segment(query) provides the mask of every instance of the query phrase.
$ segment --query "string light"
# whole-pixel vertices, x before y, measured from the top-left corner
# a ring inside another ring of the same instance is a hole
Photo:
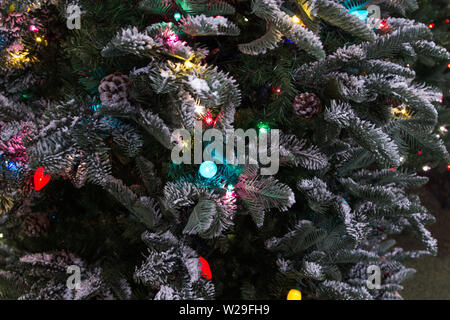
[[[418,155],[422,155],[422,151],[420,149],[418,152]]]
[[[202,105],[198,104],[196,104],[194,108],[195,113],[200,114],[198,115],[203,115],[205,113],[205,109]]]
[[[244,21],[247,22],[250,20],[246,17],[244,17]]]
[[[440,131],[444,133],[448,132],[448,130],[445,126],[441,126],[439,129]]]
[[[32,61],[36,60],[35,58],[31,58],[28,56],[29,52],[25,50],[23,51],[9,51],[10,58],[9,56],[8,63],[13,67],[22,67]]]
[[[400,114],[404,116],[409,118],[410,116],[407,111],[406,107],[404,104],[400,106],[402,108],[398,109],[400,108],[393,108],[393,113],[396,114]]]
[[[39,31],[39,28],[37,26],[33,25],[31,25],[29,29],[34,32],[35,32]]]
[[[211,114],[209,110],[205,116],[204,115],[204,120],[207,125],[211,125],[213,123],[213,119]]]
[[[207,179],[211,178],[215,176],[217,172],[217,168],[216,164],[212,161],[205,161],[200,165],[199,170],[200,175]]]
[[[432,168],[427,165],[426,165],[422,167],[423,171],[427,172],[428,171]]]
[[[188,69],[192,68],[193,66],[194,68],[194,64],[192,62],[188,61],[187,60],[184,64],[184,66]]]
[[[41,43],[42,42],[42,38],[40,37],[36,37],[35,40],[36,42]]]
[[[428,25],[429,29],[433,29],[435,27],[435,23],[432,23]]]
[[[181,19],[181,13],[177,12],[174,14],[174,18],[177,22],[178,21]]]
[[[0,239],[3,238],[4,238],[4,234],[2,233],[0,233]]]
[[[228,198],[232,198],[236,196],[236,194],[232,191],[234,190],[234,186],[231,184],[230,183],[227,187],[226,197]]]
[[[259,122],[258,124],[259,132],[262,133],[267,133],[270,129],[269,125],[266,123]]]
[[[450,164],[447,165],[447,170],[450,171]]]
[[[190,150],[190,141],[188,140],[183,140],[182,143],[183,146],[182,149],[183,152],[186,152]]]

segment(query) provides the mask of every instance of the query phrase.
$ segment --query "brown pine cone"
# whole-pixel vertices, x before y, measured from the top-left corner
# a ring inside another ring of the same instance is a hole
[[[305,120],[309,120],[321,112],[322,108],[321,102],[319,98],[313,93],[301,93],[296,96],[294,100],[293,105],[294,114],[298,117]]]
[[[127,93],[127,89],[130,83],[129,77],[119,72],[115,72],[114,74],[111,74],[102,79],[98,89],[100,94],[100,98],[103,104],[126,103],[128,95]]]
[[[45,214],[38,212],[33,212],[28,215],[25,219],[22,224],[22,230],[27,236],[32,237],[38,237],[44,235],[46,235],[50,227],[50,223],[48,218]]]

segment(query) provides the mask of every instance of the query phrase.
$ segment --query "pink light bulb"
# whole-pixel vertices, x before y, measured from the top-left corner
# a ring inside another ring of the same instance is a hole
[[[169,36],[167,40],[170,44],[171,43],[178,41],[178,36],[175,34],[173,34]]]
[[[33,25],[31,25],[29,29],[34,32],[35,32],[39,31],[39,28],[37,26]]]

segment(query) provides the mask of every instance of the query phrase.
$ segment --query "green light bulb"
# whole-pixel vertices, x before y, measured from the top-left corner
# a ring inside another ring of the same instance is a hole
[[[178,21],[181,19],[181,13],[177,12],[174,14],[174,18],[177,22]]]

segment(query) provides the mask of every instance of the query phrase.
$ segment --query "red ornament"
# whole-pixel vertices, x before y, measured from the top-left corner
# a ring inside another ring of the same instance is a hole
[[[34,180],[35,190],[38,191],[42,189],[50,180],[51,176],[49,174],[47,175],[44,174],[44,167],[41,166],[41,167],[37,169],[34,175]]]
[[[379,27],[380,33],[386,35],[384,34],[389,34],[393,32],[392,26],[387,23],[387,18],[380,22]]]
[[[212,276],[209,264],[208,263],[203,257],[200,257],[199,260],[198,264],[201,270],[201,275],[205,278],[209,280],[213,277]]]

